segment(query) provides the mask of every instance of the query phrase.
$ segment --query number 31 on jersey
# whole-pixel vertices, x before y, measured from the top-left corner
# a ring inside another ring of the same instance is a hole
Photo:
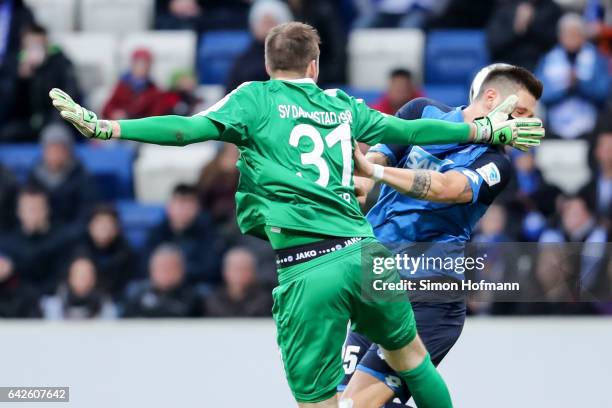
[[[343,123],[331,131],[325,138],[325,143],[321,134],[314,126],[307,124],[301,124],[294,127],[290,135],[289,141],[290,145],[297,148],[302,137],[309,137],[313,143],[313,147],[312,151],[301,154],[301,163],[304,165],[312,165],[316,166],[319,172],[319,177],[315,182],[323,187],[328,187],[330,176],[330,172],[328,164],[323,157],[325,146],[331,148],[340,142],[342,153],[343,168],[342,171],[342,186],[350,186],[352,174],[352,145],[350,124]]]

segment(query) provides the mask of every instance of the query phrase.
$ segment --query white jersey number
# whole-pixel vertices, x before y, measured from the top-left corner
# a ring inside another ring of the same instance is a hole
[[[317,167],[319,172],[319,177],[315,182],[323,187],[327,187],[329,182],[329,166],[322,156],[324,152],[324,146],[323,139],[320,133],[314,126],[306,124],[301,124],[294,127],[290,135],[289,141],[290,145],[297,148],[302,137],[307,137],[311,139],[313,143],[313,147],[312,151],[301,154],[301,161],[303,165],[313,165]],[[348,123],[343,123],[330,132],[325,138],[325,143],[329,149],[340,141],[343,161],[342,182],[342,186],[350,186],[352,169],[352,152],[350,126]]]

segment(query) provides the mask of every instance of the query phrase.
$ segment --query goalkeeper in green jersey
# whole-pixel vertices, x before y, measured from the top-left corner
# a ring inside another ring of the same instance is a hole
[[[411,306],[402,291],[379,297],[365,296],[373,259],[389,255],[386,249],[375,241],[371,228],[362,214],[354,193],[352,156],[355,140],[367,143],[435,144],[472,142],[510,145],[524,149],[539,144],[545,132],[539,119],[510,119],[507,115],[484,117],[470,124],[459,124],[433,120],[406,121],[377,112],[339,90],[321,90],[315,83],[318,75],[319,37],[313,27],[300,23],[289,23],[273,28],[266,39],[266,67],[271,77],[270,81],[245,83],[207,110],[192,117],[171,116],[119,121],[98,120],[95,114],[81,107],[62,91],[55,89],[50,92],[54,107],[85,136],[102,139],[118,138],[165,145],[186,145],[211,139],[236,144],[241,152],[237,166],[241,174],[236,198],[238,223],[242,232],[268,239],[277,254],[279,285],[273,292],[277,339],[289,385],[298,404],[303,407],[337,407],[336,388],[343,377],[341,350],[349,320],[355,330],[381,346],[387,362],[407,383],[419,408],[452,406],[447,387],[431,362],[416,332]],[[393,268],[375,277],[388,282],[399,282],[399,276]]]

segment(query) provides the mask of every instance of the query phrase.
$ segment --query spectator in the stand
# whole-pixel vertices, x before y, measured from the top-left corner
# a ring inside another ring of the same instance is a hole
[[[117,316],[116,308],[108,296],[98,286],[97,271],[93,260],[86,256],[81,255],[74,258],[69,265],[66,281],[60,285],[56,295],[43,300],[42,305],[44,318],[54,320],[64,319],[68,320],[89,319],[110,319]]]
[[[205,30],[217,30],[244,29],[248,24],[248,13],[253,0],[198,0],[203,10],[203,16],[204,20],[203,25]]]
[[[434,18],[440,15],[448,5],[449,0],[371,0],[367,1],[362,1],[360,16],[355,24],[356,28],[424,28]]]
[[[414,82],[411,71],[405,69],[395,69],[390,74],[387,89],[385,93],[372,107],[377,110],[386,114],[393,115],[405,104],[415,98],[422,96],[422,94]]]
[[[609,56],[612,56],[612,3],[605,0],[588,0],[585,6],[584,14],[585,20],[588,25],[588,37],[598,45],[601,52]]]
[[[493,60],[520,66],[533,70],[539,59],[544,54],[556,43],[556,24],[562,13],[560,6],[554,0],[510,0],[503,2],[499,2],[488,25],[487,32],[489,49]]]
[[[97,199],[97,192],[94,179],[90,175],[76,156],[73,150],[73,141],[70,129],[62,123],[53,123],[43,129],[41,140],[43,151],[42,159],[31,171],[28,177],[29,183],[38,185],[45,190],[50,200],[53,221],[62,224],[76,224],[85,222]]]
[[[215,284],[220,281],[219,261],[220,255],[220,243],[216,229],[208,214],[201,210],[196,187],[179,183],[175,188],[166,206],[167,216],[161,223],[150,231],[147,241],[148,252],[150,253],[162,243],[171,243],[177,246],[183,251],[185,267],[185,280],[189,283],[202,283]]]
[[[111,97],[103,109],[103,117],[114,120],[142,118],[143,117],[152,116],[154,107],[161,93],[151,77],[151,69],[153,62],[153,55],[147,48],[138,48],[132,53],[130,67],[128,71],[121,78],[114,90]]]
[[[22,0],[0,0],[0,95],[12,95],[16,84],[18,52],[20,45],[20,37],[25,28],[31,25],[35,21],[31,12],[24,4]],[[11,107],[10,101],[0,102],[0,123],[6,123],[8,111]]]
[[[506,211],[504,207],[498,204],[492,204],[483,216],[479,223],[478,232],[474,237],[474,241],[480,243],[486,243],[507,242],[511,240],[508,237],[505,232],[507,217]]]
[[[170,115],[190,116],[202,110],[203,100],[195,94],[198,84],[197,80],[193,72],[186,70],[180,70],[172,74],[170,89],[160,95],[157,102],[153,108],[152,112],[154,116]]]
[[[30,318],[41,317],[41,313],[35,292],[21,282],[15,270],[13,260],[6,254],[0,252],[0,318]]]
[[[32,13],[22,0],[0,0],[0,20],[3,24],[0,24],[0,67],[10,57],[17,53],[19,45],[20,37],[25,28],[33,24],[34,20]]]
[[[249,27],[253,38],[250,44],[246,50],[236,58],[231,69],[226,82],[226,91],[229,92],[233,90],[243,83],[249,81],[264,81],[270,79],[265,67],[264,48],[265,38],[270,30],[276,25],[292,21],[293,17],[288,6],[279,0],[258,0],[253,5],[249,13]]]
[[[245,248],[234,248],[226,253],[223,262],[223,273],[224,285],[205,299],[205,312],[207,316],[216,317],[246,317],[267,316],[271,314],[272,299],[269,291],[261,287],[257,280],[256,259],[252,252]]]
[[[19,222],[19,226],[10,236],[5,244],[14,256],[15,264],[22,280],[36,289],[41,293],[51,294],[58,286],[60,269],[65,255],[70,249],[70,244],[73,238],[61,228],[51,223],[51,212],[47,197],[44,191],[35,186],[27,185],[20,191],[17,202],[17,214]]]
[[[505,208],[499,204],[493,203],[487,210],[479,222],[477,231],[472,241],[475,244],[467,248],[472,252],[471,256],[485,259],[484,268],[480,268],[467,272],[470,279],[477,280],[483,279],[488,282],[504,282],[512,279],[508,275],[508,266],[507,262],[509,247],[495,244],[499,243],[512,241],[505,231],[507,222],[507,214]],[[496,304],[494,300],[499,298],[490,293],[478,293],[473,296],[468,298],[468,310],[470,314],[494,313],[498,313]]]
[[[239,153],[236,145],[225,143],[221,145],[216,157],[207,164],[202,170],[198,184],[198,188],[203,206],[210,214],[215,222],[220,225],[234,221],[235,217],[235,195],[237,188],[239,178],[239,174],[236,164],[239,157]]]
[[[202,10],[198,0],[156,0],[156,12],[154,24],[155,29],[162,30],[193,30],[199,32],[202,30]]]
[[[87,231],[82,243],[77,250],[87,253],[95,264],[98,274],[99,286],[117,300],[122,296],[127,283],[136,273],[137,264],[136,255],[122,233],[117,211],[112,206],[102,205],[95,208],[87,226]]]
[[[545,181],[540,171],[536,166],[534,150],[523,152],[513,149],[510,154],[515,174],[505,192],[499,197],[507,206],[510,220],[509,225],[509,234],[520,238],[521,241],[537,241],[541,233],[546,226],[546,219],[554,214],[556,200],[561,192],[557,187],[549,184]]]
[[[25,30],[22,36],[21,47],[18,58],[5,63],[12,64],[12,68],[7,66],[9,78],[12,82],[10,89],[4,89],[0,103],[0,112],[5,112],[5,117],[0,126],[0,141],[23,142],[35,141],[42,128],[54,120],[60,119],[58,113],[49,102],[48,92],[52,88],[57,87],[73,93],[78,96],[79,92],[73,65],[60,49],[49,44],[47,33],[43,27],[34,24]]]
[[[450,0],[441,15],[432,17],[427,25],[427,29],[442,28],[440,29],[458,28],[481,29],[485,27],[489,20],[493,11],[495,5],[495,1],[489,0]]]
[[[17,182],[12,172],[7,168],[0,164],[0,234],[11,230],[16,226],[15,205],[18,188]]]
[[[202,311],[200,300],[193,290],[185,284],[185,261],[179,248],[165,243],[155,250],[149,262],[149,280],[146,285],[126,299],[124,317],[168,318],[172,317],[179,318],[200,316]]]
[[[586,26],[581,16],[574,13],[568,13],[562,17],[558,24],[559,44],[544,57],[538,68],[538,75],[544,84],[544,91],[541,100],[547,108],[547,122],[552,134],[568,139],[588,135],[592,132],[597,122],[598,112],[608,96],[610,85],[610,78],[607,61],[595,46],[586,41]]]
[[[601,128],[595,142],[595,158],[597,166],[596,171],[592,178],[580,191],[580,195],[584,197],[600,216],[606,217],[612,213],[612,125],[612,118],[608,117],[603,121],[609,124],[605,127]]]
[[[606,229],[597,223],[597,219],[594,215],[593,210],[584,198],[577,196],[566,197],[560,204],[560,224],[559,228],[553,229],[549,229],[543,232],[540,238],[540,242],[548,243],[553,242],[574,242],[578,243],[587,242],[606,242],[607,236]]]
[[[346,32],[336,6],[331,2],[323,0],[287,0],[293,14],[295,20],[309,24],[317,29],[321,39],[320,52],[320,68],[318,83],[322,86],[342,84],[346,82],[346,66],[347,62],[346,49]]]
[[[608,233],[605,227],[598,224],[592,210],[584,199],[579,196],[572,196],[564,199],[560,205],[560,228],[545,231],[541,234],[539,252],[535,270],[536,286],[540,291],[537,295],[547,303],[535,303],[527,305],[527,313],[546,314],[593,313],[593,308],[588,302],[574,302],[579,299],[588,300],[605,272],[606,259],[604,246],[608,240]]]

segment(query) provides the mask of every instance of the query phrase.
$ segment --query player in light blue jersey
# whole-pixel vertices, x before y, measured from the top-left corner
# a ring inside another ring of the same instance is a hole
[[[474,227],[498,194],[507,185],[512,173],[511,165],[503,150],[486,146],[459,144],[429,146],[383,145],[371,147],[366,157],[356,153],[356,170],[367,177],[355,177],[356,189],[362,203],[377,180],[383,183],[378,200],[367,216],[377,238],[392,250],[408,243],[440,243],[428,247],[437,256],[463,257],[463,245],[470,240]],[[475,78],[472,87],[469,106],[454,108],[426,98],[418,98],[408,103],[397,112],[396,116],[405,119],[432,118],[456,122],[468,122],[497,110],[498,114],[515,117],[532,117],[538,100],[542,92],[542,84],[527,70],[505,64],[494,64],[483,69]],[[346,405],[358,408],[372,408],[402,406],[392,402],[397,397],[405,405],[410,398],[410,390],[385,362],[378,346],[357,333],[350,332],[344,350],[345,379],[339,390]],[[438,365],[458,339],[463,327],[466,311],[465,301],[456,299],[444,301],[415,301],[410,294],[419,332],[434,364]],[[454,270],[428,268],[404,271],[403,278],[460,281],[464,275]],[[500,104],[508,95],[517,95],[518,102],[513,112],[504,112]]]

